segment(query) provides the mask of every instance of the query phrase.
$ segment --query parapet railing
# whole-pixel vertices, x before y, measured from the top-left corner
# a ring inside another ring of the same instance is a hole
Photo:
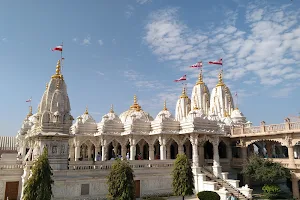
[[[7,169],[22,169],[23,167],[22,161],[0,161],[0,170]]]
[[[114,161],[70,161],[69,164],[69,170],[86,170],[95,169],[106,170],[110,170]],[[167,168],[172,168],[174,165],[174,160],[156,160],[150,161],[152,160],[129,160],[129,165],[134,169],[156,168],[160,168],[162,169]]]
[[[300,121],[298,122],[289,122],[291,121],[287,118],[285,121],[285,123],[278,124],[274,124],[266,125],[264,121],[262,121],[260,126],[255,126],[245,127],[244,125],[231,127],[233,128],[231,130],[231,134],[232,136],[249,135],[253,135],[276,134],[284,132],[294,131],[297,130],[300,132]]]

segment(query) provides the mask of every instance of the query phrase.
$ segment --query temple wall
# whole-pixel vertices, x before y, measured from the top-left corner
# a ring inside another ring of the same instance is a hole
[[[53,199],[58,200],[82,200],[103,199],[107,197],[108,190],[106,183],[107,180],[105,176],[96,177],[90,177],[84,176],[75,178],[71,175],[64,177],[58,177],[54,178],[55,182],[53,188],[53,192],[54,196]],[[157,195],[158,194],[168,194],[172,193],[172,178],[170,174],[166,174],[138,175],[135,176],[136,184],[139,184],[140,197]]]

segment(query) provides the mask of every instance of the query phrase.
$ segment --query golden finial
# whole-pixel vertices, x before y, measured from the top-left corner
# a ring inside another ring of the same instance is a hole
[[[199,74],[198,79],[198,80],[196,84],[196,85],[203,84],[204,84],[203,79],[202,72],[202,68]]]
[[[166,104],[166,100],[164,100],[164,105],[163,110],[166,111],[168,110]]]
[[[180,98],[188,98],[188,96],[186,94],[186,87],[183,87],[182,96],[181,94]]]
[[[88,107],[87,105],[84,113],[85,114],[89,114],[88,111]]]
[[[55,75],[52,76],[52,79],[56,78],[63,79],[63,77],[61,73],[61,71],[60,60],[58,60],[56,68],[56,72]]]
[[[135,109],[136,111],[140,111],[141,110],[141,106],[140,106],[137,101],[137,97],[138,96],[134,95],[134,101],[132,106],[130,106],[131,109]]]
[[[111,104],[110,113],[114,113],[113,106],[113,104]]]
[[[226,85],[223,83],[222,74],[222,69],[221,72],[219,74],[219,80],[217,85],[215,86],[222,86]]]
[[[32,110],[32,106],[29,106],[29,114],[28,112],[27,117],[29,117],[33,115]]]
[[[197,105],[196,96],[194,96],[194,106],[193,110],[198,110],[199,109]]]

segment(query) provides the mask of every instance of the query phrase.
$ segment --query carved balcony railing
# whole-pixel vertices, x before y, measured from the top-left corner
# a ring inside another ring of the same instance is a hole
[[[7,169],[22,169],[23,167],[22,161],[0,161],[0,170]]]
[[[266,125],[265,122],[261,122],[261,124],[260,126],[256,126],[246,127],[242,125],[240,126],[236,126],[232,127],[231,132],[231,136],[234,137],[238,137],[242,135],[244,136],[246,135],[251,136],[268,135],[284,133],[299,131],[300,133],[300,121],[298,122],[290,122],[290,120],[288,119],[286,119],[285,123],[277,124]]]
[[[174,160],[134,160],[132,161],[128,161],[130,166],[135,170],[138,169],[167,169],[172,168],[174,164]],[[114,161],[95,161],[97,162],[89,161],[70,161],[69,164],[69,170],[89,170],[93,169],[104,170],[110,170]]]

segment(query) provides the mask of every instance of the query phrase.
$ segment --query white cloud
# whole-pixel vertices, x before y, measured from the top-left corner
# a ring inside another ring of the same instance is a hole
[[[98,71],[96,73],[101,76],[106,75],[102,72]]]
[[[144,4],[152,2],[152,0],[137,0],[135,1],[139,4]]]
[[[91,44],[91,38],[92,37],[88,36],[84,38],[81,44],[83,45],[87,45]]]
[[[125,12],[125,16],[128,18],[129,18],[133,15],[134,9],[135,8],[131,5],[127,5]]]
[[[123,74],[125,78],[133,83],[135,87],[136,87],[140,90],[147,90],[156,89],[160,89],[164,88],[164,85],[159,82],[160,81],[154,80],[147,80],[147,77],[133,70],[127,70],[129,71],[124,71]]]
[[[283,88],[282,88],[276,91],[272,94],[272,97],[279,98],[281,98],[288,97],[290,94],[295,88],[296,87],[285,87]]]
[[[300,78],[300,70],[294,68],[300,64],[300,27],[296,25],[300,15],[300,9],[293,10],[288,6],[275,7],[258,2],[248,4],[244,9],[246,9],[245,17],[246,21],[246,27],[241,28],[234,23],[238,17],[244,17],[238,15],[239,11],[228,11],[224,12],[224,21],[209,27],[194,29],[190,28],[184,21],[179,19],[179,8],[172,8],[162,9],[154,12],[149,15],[149,20],[145,27],[145,33],[144,40],[152,52],[162,61],[171,61],[182,71],[187,72],[189,78],[191,75],[191,70],[186,67],[199,60],[203,60],[204,64],[204,80],[210,87],[214,87],[217,81],[217,77],[218,69],[206,66],[205,61],[214,60],[222,57],[224,62],[224,78],[227,85],[236,85],[236,81],[240,81],[246,84],[254,84],[266,86],[271,90],[274,89],[282,88],[281,94],[288,94],[292,90],[284,87],[285,84],[295,79]],[[254,94],[254,93],[248,90],[248,94]],[[243,87],[241,84],[236,87]],[[250,81],[247,77],[251,77]]]
[[[100,38],[98,41],[98,42],[101,47],[104,43]]]

